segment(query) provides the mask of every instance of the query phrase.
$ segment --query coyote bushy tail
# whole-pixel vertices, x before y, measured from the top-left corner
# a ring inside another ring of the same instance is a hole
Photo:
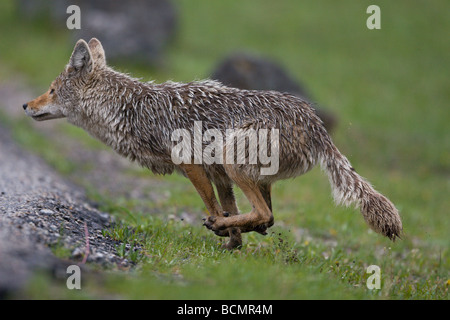
[[[319,159],[322,169],[327,172],[332,188],[334,200],[338,204],[349,206],[353,204],[359,208],[365,220],[372,229],[394,241],[397,237],[400,238],[402,230],[402,223],[398,211],[390,200],[375,190],[370,183],[358,174],[351,165],[348,159],[329,141],[328,147],[324,149]]]

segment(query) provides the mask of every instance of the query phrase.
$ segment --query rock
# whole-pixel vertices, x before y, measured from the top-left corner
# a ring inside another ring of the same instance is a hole
[[[72,251],[71,256],[72,258],[76,259],[80,259],[84,257],[85,253],[85,251],[81,248],[76,248]]]
[[[246,53],[233,53],[220,62],[213,72],[211,78],[219,81],[226,85],[242,89],[257,90],[273,90],[283,92],[287,92],[300,97],[308,101],[312,100],[303,85],[294,80],[280,65],[267,59]],[[314,106],[318,115],[322,120],[327,130],[331,131],[336,124],[337,120],[335,116],[331,112],[323,110],[323,108]]]
[[[47,209],[42,209],[39,211],[41,214],[48,215],[50,215],[55,213],[51,210]]]
[[[92,37],[98,38],[102,43],[109,59],[123,59],[135,61],[137,60],[154,65],[161,63],[163,49],[174,35],[176,31],[177,21],[176,9],[170,0],[139,0],[121,1],[99,0],[61,0],[57,1],[37,0],[20,0],[19,5],[19,12],[26,17],[33,17],[47,15],[56,23],[66,29],[66,21],[70,15],[66,12],[68,5],[79,5],[81,13],[81,30],[70,30],[74,41],[82,38],[87,41]]]

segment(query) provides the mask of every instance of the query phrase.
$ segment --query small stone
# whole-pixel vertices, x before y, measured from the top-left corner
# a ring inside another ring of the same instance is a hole
[[[105,259],[105,255],[99,252],[98,252],[94,254],[91,254],[91,258],[95,261],[105,260],[103,259]]]
[[[73,250],[72,254],[71,254],[73,258],[79,258],[83,257],[84,253],[84,252],[81,248],[77,248]]]
[[[41,209],[39,212],[42,214],[47,215],[51,215],[55,213],[51,210],[49,209],[48,209]]]

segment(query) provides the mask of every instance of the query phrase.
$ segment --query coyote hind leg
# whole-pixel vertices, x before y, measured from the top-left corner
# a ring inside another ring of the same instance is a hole
[[[224,165],[228,175],[243,192],[253,206],[253,210],[249,213],[241,215],[237,215],[226,217],[209,217],[205,223],[206,227],[214,231],[221,230],[232,227],[237,227],[241,229],[241,232],[256,231],[263,234],[266,234],[265,230],[273,224],[273,216],[269,207],[270,203],[270,188],[263,188],[264,197],[258,184],[250,179],[240,172],[236,172],[232,165]]]
[[[224,211],[229,213],[229,215],[237,215],[239,214],[239,210],[237,206],[233,189],[231,182],[226,184],[220,183],[216,183],[217,190],[220,201],[221,204]]]
[[[259,227],[249,229],[241,228],[241,232],[246,232],[255,231],[265,235],[267,234],[266,229],[271,227],[274,223],[272,207],[271,194],[271,185],[269,184],[265,184],[263,185],[259,185],[259,190],[265,202],[271,213],[269,221]]]
[[[264,185],[259,185],[259,190],[267,206],[267,207],[270,211],[270,218],[268,222],[261,225],[257,227],[256,228],[252,227],[249,229],[241,228],[241,232],[246,232],[255,231],[264,235],[266,235],[267,234],[266,229],[271,227],[274,223],[272,207],[271,194],[271,185],[269,184],[262,184]]]

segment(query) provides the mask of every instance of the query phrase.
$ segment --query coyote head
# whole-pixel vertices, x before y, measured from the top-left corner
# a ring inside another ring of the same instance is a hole
[[[24,104],[23,108],[28,116],[30,116],[35,120],[40,121],[68,117],[69,119],[75,115],[80,113],[80,101],[85,92],[88,84],[93,82],[98,75],[98,71],[106,66],[105,54],[102,46],[99,40],[93,38],[87,43],[83,40],[79,40],[76,44],[69,61],[64,70],[51,84],[48,90],[43,94],[35,99]]]

